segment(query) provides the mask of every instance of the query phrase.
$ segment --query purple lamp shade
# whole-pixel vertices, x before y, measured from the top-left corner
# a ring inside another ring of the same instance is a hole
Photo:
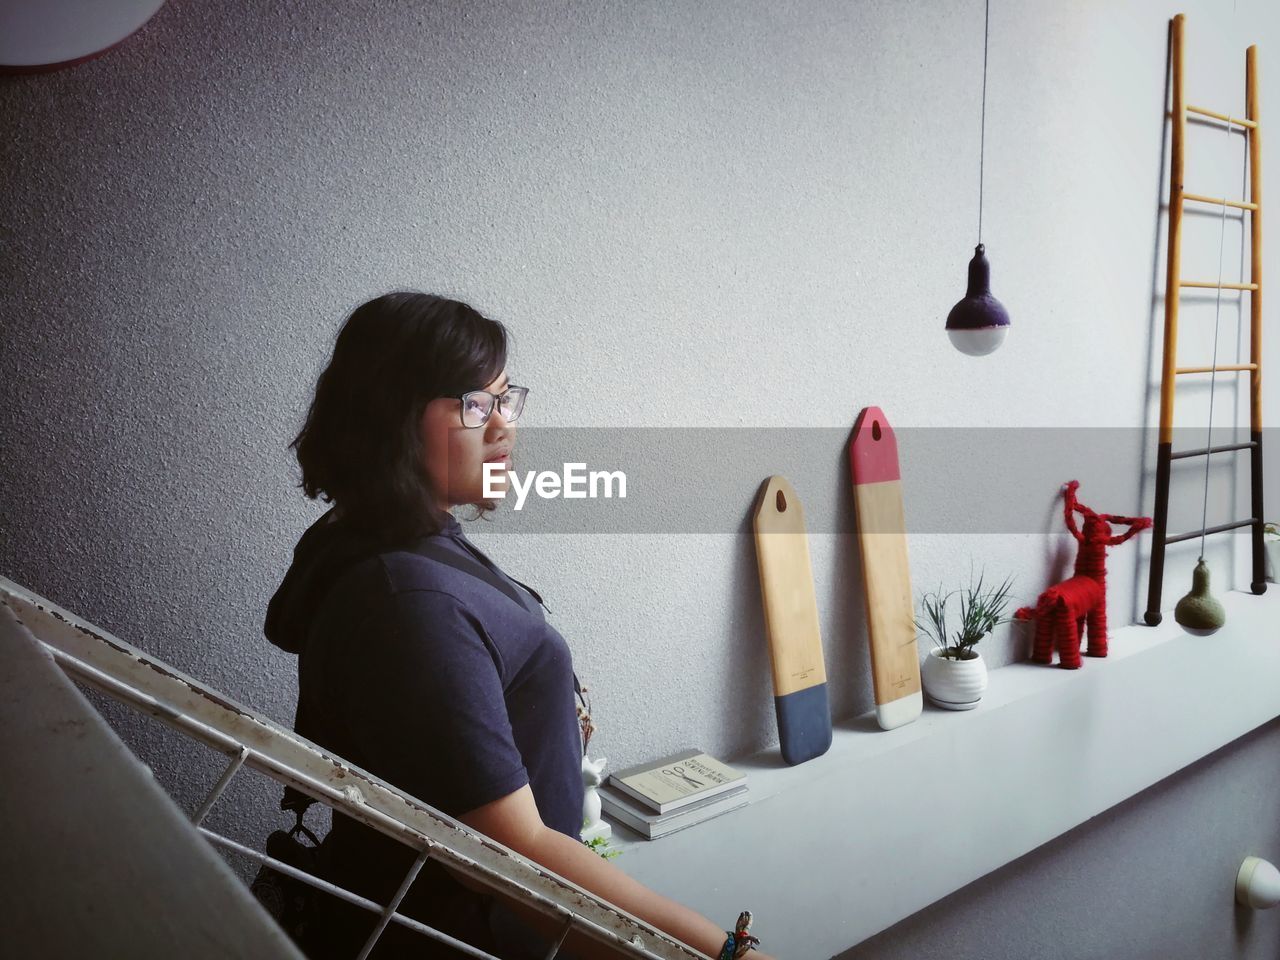
[[[965,354],[979,356],[991,353],[1003,343],[1010,324],[1008,313],[1002,304],[990,293],[990,264],[986,258],[984,245],[978,244],[969,265],[968,286],[966,296],[954,306],[947,317],[946,328],[953,345]]]

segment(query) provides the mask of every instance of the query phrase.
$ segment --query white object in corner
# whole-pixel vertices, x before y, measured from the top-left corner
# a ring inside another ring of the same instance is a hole
[[[1255,909],[1268,909],[1280,903],[1280,871],[1271,863],[1258,857],[1250,856],[1243,861],[1236,879],[1236,899],[1242,904]]]
[[[125,40],[147,23],[163,4],[163,0],[97,0],[88,4],[82,0],[6,0],[0,22],[0,65],[20,72],[69,66],[102,53]]]

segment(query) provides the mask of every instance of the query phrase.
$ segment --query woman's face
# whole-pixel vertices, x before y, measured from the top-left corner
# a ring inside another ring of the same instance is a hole
[[[430,401],[424,409],[421,424],[426,473],[439,507],[446,511],[453,505],[476,503],[484,499],[484,463],[488,460],[498,461],[503,469],[495,472],[491,490],[506,494],[508,481],[505,471],[510,468],[517,427],[505,421],[496,402],[488,421],[482,426],[473,428],[463,427],[460,399],[442,397]],[[509,379],[505,369],[495,380],[482,388],[499,397],[507,390]]]

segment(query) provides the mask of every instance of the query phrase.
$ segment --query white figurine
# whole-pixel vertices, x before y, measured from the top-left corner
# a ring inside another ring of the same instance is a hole
[[[598,837],[609,839],[611,835],[611,825],[601,820],[601,801],[596,789],[603,781],[603,772],[607,763],[607,757],[592,761],[584,755],[582,762],[582,771],[585,790],[584,795],[583,819],[585,823],[580,834],[582,841],[587,842]]]

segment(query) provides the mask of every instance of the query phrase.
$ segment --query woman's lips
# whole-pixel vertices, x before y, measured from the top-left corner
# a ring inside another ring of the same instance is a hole
[[[489,459],[483,462],[490,463],[509,463],[510,459],[509,455],[504,455],[499,457]]]

